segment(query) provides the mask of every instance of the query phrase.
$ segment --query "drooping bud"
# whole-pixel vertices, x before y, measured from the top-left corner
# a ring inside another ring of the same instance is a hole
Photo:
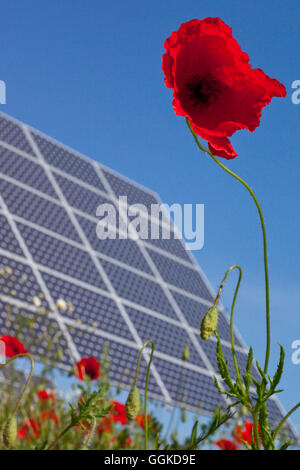
[[[188,345],[186,345],[183,350],[182,356],[182,360],[187,361],[188,361],[190,353],[189,350]]]
[[[140,394],[138,388],[134,385],[130,391],[127,399],[125,407],[126,409],[126,414],[129,421],[130,421],[136,418],[136,417],[139,413],[141,406],[141,401]]]
[[[211,306],[208,311],[204,317],[201,324],[200,331],[200,335],[203,340],[206,340],[216,331],[218,322],[218,310],[216,305]]]
[[[4,426],[3,431],[3,442],[6,448],[7,447],[11,447],[15,440],[17,436],[17,425],[16,418],[17,417],[13,416],[9,418],[8,419]]]

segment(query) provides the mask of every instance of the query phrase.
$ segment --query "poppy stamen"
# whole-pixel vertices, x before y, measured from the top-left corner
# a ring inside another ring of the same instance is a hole
[[[197,75],[192,78],[192,79],[187,85],[188,96],[193,103],[193,108],[200,105],[207,108],[214,102],[218,100],[221,89],[219,81],[212,78],[208,73],[205,77],[201,77]]]

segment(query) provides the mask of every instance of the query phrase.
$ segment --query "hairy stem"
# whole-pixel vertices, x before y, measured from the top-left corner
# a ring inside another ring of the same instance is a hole
[[[147,408],[147,403],[148,387],[150,371],[150,367],[152,362],[154,351],[154,342],[151,340],[147,340],[142,347],[140,351],[137,363],[135,378],[134,383],[135,387],[137,385],[137,381],[140,363],[142,355],[142,353],[146,346],[151,343],[152,348],[148,365],[146,377],[145,388],[144,412],[144,419],[145,435],[144,433],[145,439],[145,445],[144,443],[145,450],[147,450],[148,436],[148,429]]]
[[[300,402],[292,408],[285,416],[274,431],[272,435],[274,442],[279,432],[283,425],[286,421],[291,415],[293,412],[297,410],[300,406]]]
[[[32,378],[34,369],[34,361],[30,355],[25,353],[23,353],[14,356],[7,361],[3,364],[0,365],[0,370],[5,366],[11,362],[18,358],[25,357],[29,359],[31,364],[31,369],[23,389],[20,395],[16,405],[13,411],[12,415],[15,416],[17,413],[21,404],[21,402],[27,389],[28,388]]]

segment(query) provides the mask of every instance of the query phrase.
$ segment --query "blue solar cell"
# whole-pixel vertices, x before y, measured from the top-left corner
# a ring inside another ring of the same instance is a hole
[[[7,118],[0,114],[0,140],[1,140],[31,155],[31,156],[35,156],[35,155],[21,127],[15,122]]]
[[[30,132],[34,139],[46,161],[51,165],[58,168],[71,175],[105,192],[105,190],[93,166],[89,161],[62,147],[34,132]]]
[[[80,243],[80,239],[71,222],[64,208],[56,204],[16,186],[6,181],[1,180],[1,188],[3,191],[3,197],[7,206],[12,214],[17,215],[27,220]]]
[[[200,274],[197,270],[188,267],[170,259],[150,250],[147,250],[159,271],[162,277],[166,282],[200,297],[209,301],[214,301]]]
[[[205,368],[205,365],[191,342],[185,329],[151,316],[136,309],[126,307],[126,310],[143,342],[150,338],[154,341],[156,350],[182,360],[183,347],[188,344],[190,355],[188,363],[189,362],[199,366]]]
[[[96,328],[123,338],[133,341],[133,338],[126,324],[121,315],[116,303],[111,299],[56,277],[42,272],[42,276],[50,292],[52,297],[55,301],[61,298],[67,301],[71,301],[73,306],[73,312],[64,314],[69,318],[76,321],[80,320],[85,325]]]
[[[212,413],[217,406],[222,406],[223,402],[222,398],[216,388],[212,377],[208,376],[187,368],[181,368],[177,365],[162,359],[155,357],[154,359],[154,363],[159,373],[171,396],[172,400],[179,403],[183,406],[184,402],[188,406],[198,410]]]
[[[25,242],[35,262],[93,285],[100,288],[105,289],[105,285],[93,262],[88,253],[83,250],[67,244],[50,236],[22,224],[18,223],[18,227]]]
[[[119,296],[129,300],[167,316],[177,319],[177,317],[173,309],[159,284],[149,279],[144,278],[136,274],[101,259],[101,262],[108,276]]]
[[[27,264],[16,261],[14,259],[7,257],[3,255],[0,255],[0,270],[6,267],[10,267],[12,270],[13,282],[8,283],[4,289],[3,284],[6,279],[12,277],[7,275],[2,278],[1,283],[1,292],[4,294],[9,295],[12,289],[17,292],[16,298],[22,301],[26,302],[31,303],[33,297],[41,293],[41,288],[31,268]],[[45,299],[41,299],[42,306],[47,307],[48,305]],[[22,280],[22,275],[26,275],[27,278],[26,281]]]
[[[39,164],[6,149],[0,145],[0,172],[12,178],[53,197],[56,198],[56,195],[51,184],[48,179],[43,169]],[[0,181],[0,186],[2,183],[2,178]]]
[[[113,204],[110,200],[92,191],[81,186],[66,178],[54,173],[55,178],[57,181],[69,205],[85,213],[96,217],[96,212],[97,208],[100,204],[107,203]]]
[[[142,189],[135,185],[130,183],[124,179],[114,174],[107,170],[103,170],[104,174],[116,196],[127,196],[127,200],[129,205],[138,204],[142,204],[146,206],[149,211],[151,208],[151,204],[158,204],[159,202],[157,198],[152,194]]]
[[[151,271],[136,242],[130,239],[99,239],[96,232],[96,223],[93,222],[83,217],[77,216],[77,218],[90,243],[94,250],[111,257],[121,262],[151,274]]]
[[[23,256],[23,252],[5,216],[1,215],[0,216],[0,247],[5,250],[14,253],[18,255]]]
[[[151,245],[149,246],[154,246],[160,249],[176,256],[192,264],[191,258],[190,258],[181,241],[172,237],[174,237],[174,233],[171,232],[171,236],[172,238],[168,239],[163,239],[161,238],[156,240],[150,238],[146,240],[145,241]]]

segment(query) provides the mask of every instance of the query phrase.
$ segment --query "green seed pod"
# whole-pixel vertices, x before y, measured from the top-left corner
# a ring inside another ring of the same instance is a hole
[[[216,305],[211,306],[208,311],[204,317],[201,324],[200,331],[200,335],[203,340],[207,340],[216,330],[217,329],[218,317],[218,310]]]
[[[8,419],[4,426],[3,431],[3,442],[6,448],[7,447],[11,447],[15,440],[17,436],[17,424],[15,416],[12,416],[12,417]]]
[[[184,410],[182,410],[181,420],[182,422],[186,422],[187,416],[185,408]]]
[[[189,354],[189,349],[187,345],[186,345],[183,350],[182,356],[182,360],[187,361],[188,361],[190,353]]]
[[[125,407],[126,409],[126,414],[129,421],[133,420],[138,414],[140,410],[141,406],[141,400],[139,391],[137,387],[133,386],[128,396]]]

